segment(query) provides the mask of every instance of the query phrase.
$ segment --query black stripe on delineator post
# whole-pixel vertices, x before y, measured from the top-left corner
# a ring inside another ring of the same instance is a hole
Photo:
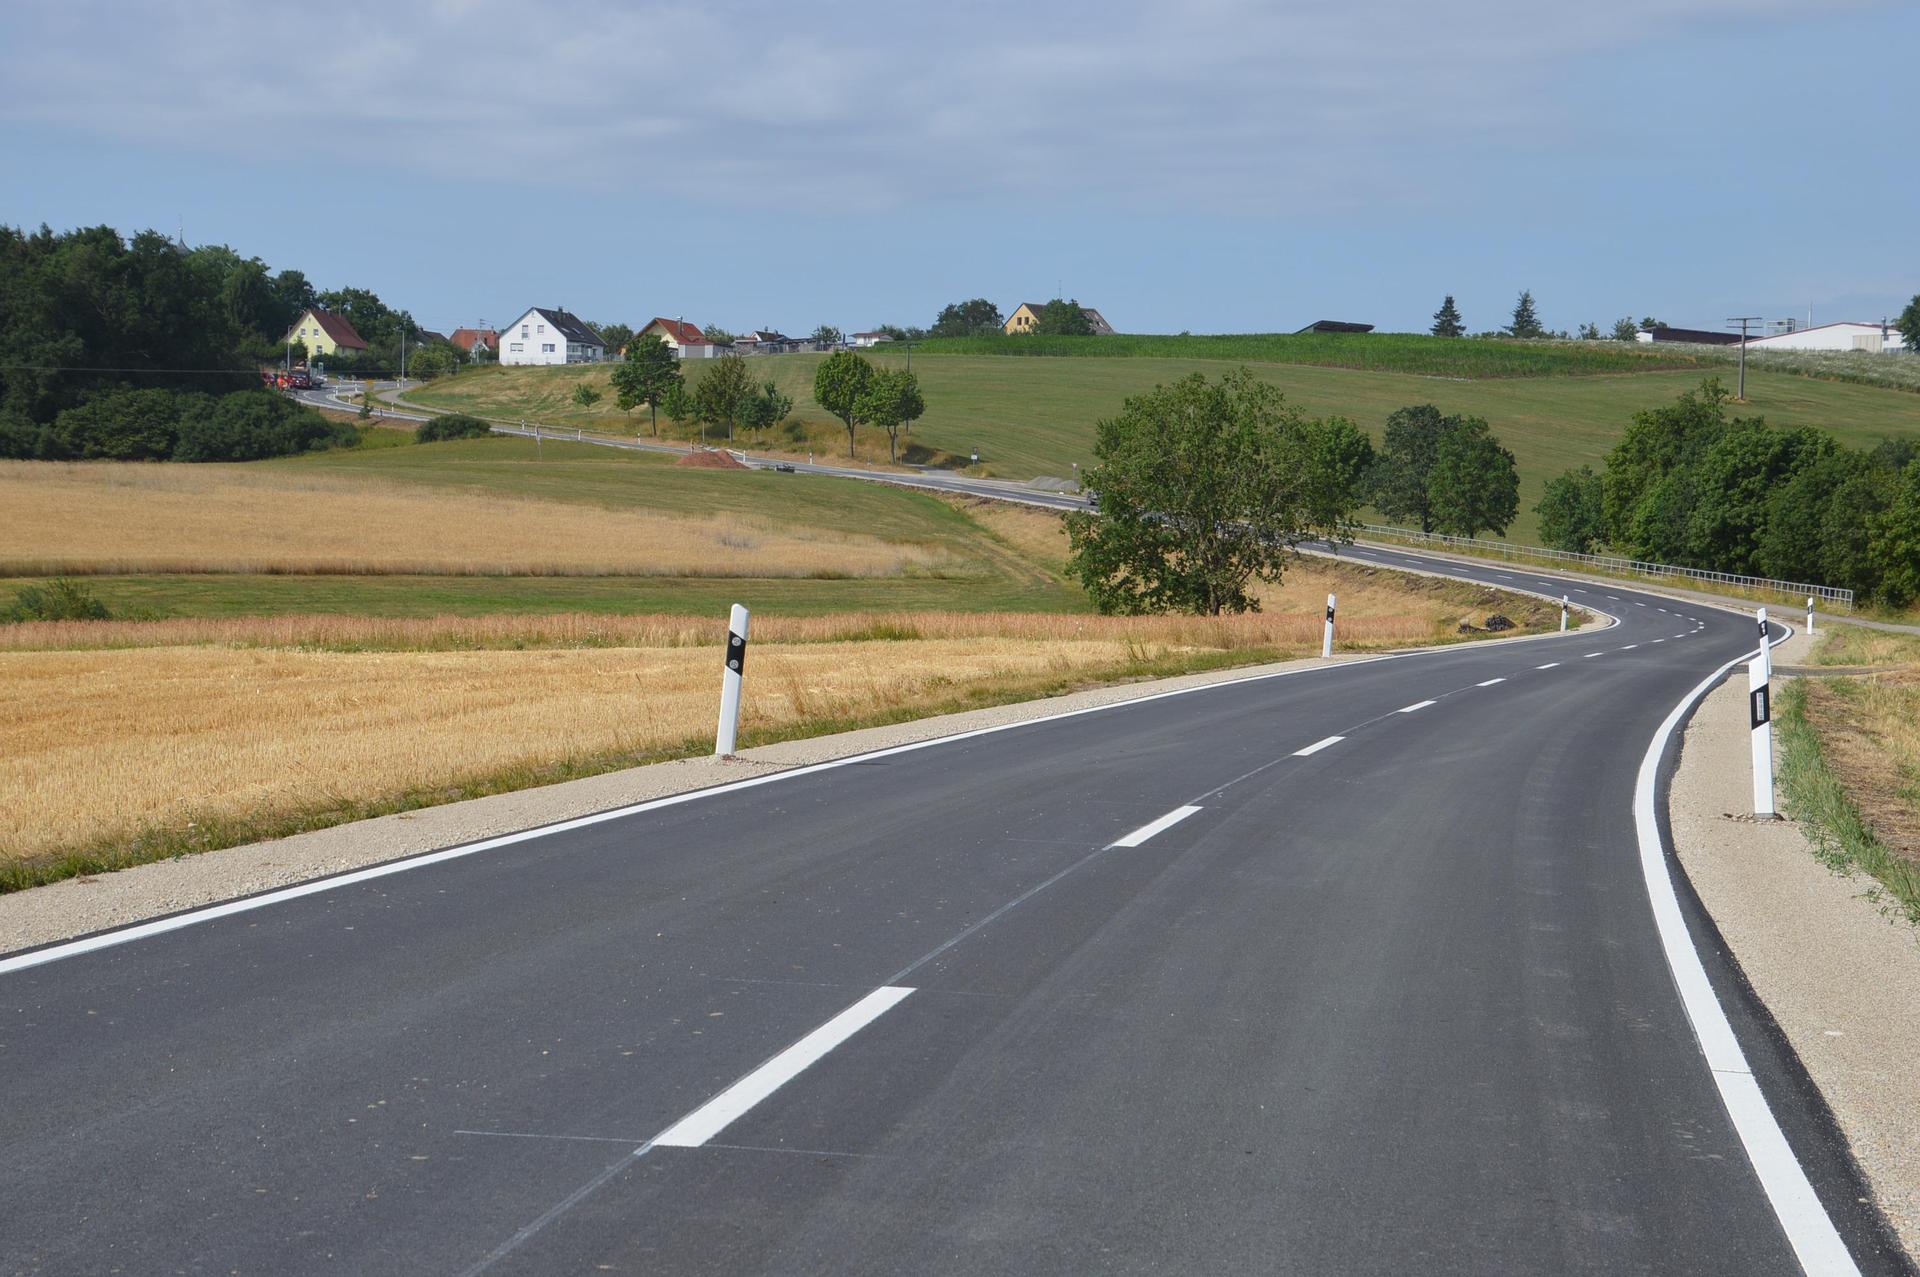
[[[743,674],[746,651],[746,640],[738,634],[729,630],[726,660],[726,667],[733,672]]]
[[[1335,610],[1333,606],[1329,605],[1326,610],[1325,618],[1329,623],[1335,619]]]
[[[1753,689],[1750,694],[1750,728],[1756,730],[1770,722],[1769,684],[1762,684],[1759,688]]]

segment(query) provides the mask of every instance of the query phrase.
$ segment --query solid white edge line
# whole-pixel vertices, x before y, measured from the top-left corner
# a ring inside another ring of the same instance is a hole
[[[1762,1187],[1804,1271],[1813,1277],[1858,1274],[1858,1269],[1786,1139],[1749,1066],[1709,980],[1682,913],[1658,822],[1656,798],[1660,761],[1681,720],[1726,673],[1755,654],[1747,653],[1710,674],[1673,708],[1657,730],[1642,761],[1636,781],[1634,811],[1641,866],[1665,959],[1705,1062]]]
[[[699,1148],[762,1101],[914,991],[909,987],[885,986],[875,990],[771,1058],[652,1139],[654,1147]]]
[[[1140,827],[1109,844],[1110,848],[1136,847],[1163,831],[1184,820],[1202,809],[1197,806],[1187,805],[1175,809]]]
[[[656,810],[882,758],[1008,731],[1180,696],[1306,674],[1340,670],[1405,659],[1457,653],[1463,649],[1453,645],[1355,658],[1330,665],[1306,666],[1185,687],[915,741],[702,788],[477,841],[423,853],[247,897],[221,902],[0,958],[0,976],[230,916],[508,846]],[[1563,637],[1551,633],[1504,640],[1483,640],[1482,647]],[[1455,581],[1470,578],[1434,572]],[[1619,618],[1599,612],[1617,624]]]
[[[1333,735],[1324,738],[1294,752],[1292,756],[1303,757],[1312,755],[1345,739],[1344,735]]]
[[[1492,686],[1506,681],[1505,677],[1498,677],[1480,682],[1475,686],[1483,688]]]
[[[1436,703],[1434,699],[1427,699],[1401,708],[1394,712],[1405,714],[1414,712],[1432,705]]]

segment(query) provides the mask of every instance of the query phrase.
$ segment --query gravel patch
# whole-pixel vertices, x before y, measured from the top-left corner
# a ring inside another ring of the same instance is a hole
[[[1875,882],[1864,874],[1839,875],[1820,862],[1795,821],[1760,823],[1733,819],[1752,805],[1745,678],[1737,673],[1702,701],[1687,729],[1668,804],[1677,855],[1696,891],[1756,990],[1825,1098],[1885,1212],[1909,1254],[1920,1254],[1920,1068],[1920,933],[1868,898]],[[1800,635],[1775,649],[1776,669],[1805,660],[1809,640]]]

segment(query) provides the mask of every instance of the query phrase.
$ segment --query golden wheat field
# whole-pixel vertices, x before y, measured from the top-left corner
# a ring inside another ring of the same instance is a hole
[[[183,466],[99,463],[0,462],[0,575],[27,576],[78,573],[249,573],[875,577],[944,569],[951,557],[937,549],[729,514],[705,517],[612,510],[590,505],[431,489],[357,476],[288,473],[227,464]]]

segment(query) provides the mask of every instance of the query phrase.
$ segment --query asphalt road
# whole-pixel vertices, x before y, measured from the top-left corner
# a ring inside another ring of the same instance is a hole
[[[1611,629],[1356,663],[1127,704],[729,788],[22,968],[0,963],[0,1272],[322,1273],[810,1272],[1785,1273],[1828,1219],[1863,1272],[1906,1273],[1814,1093],[1682,887],[1678,907],[1738,1046],[1819,1201],[1784,1226],[1722,1097],[1729,1078],[1709,1068],[1651,907],[1634,817],[1636,775],[1663,719],[1701,680],[1754,642],[1748,619],[1584,581],[1563,588],[1620,618]],[[1432,561],[1436,569],[1559,594],[1556,577]]]

